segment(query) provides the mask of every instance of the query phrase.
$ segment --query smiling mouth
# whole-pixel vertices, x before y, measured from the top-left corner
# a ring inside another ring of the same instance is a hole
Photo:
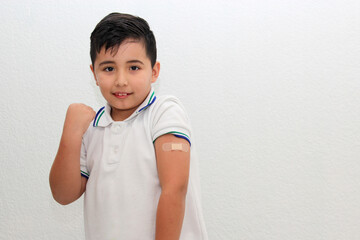
[[[133,93],[120,92],[117,92],[113,93],[114,96],[118,98],[125,98],[132,94]]]

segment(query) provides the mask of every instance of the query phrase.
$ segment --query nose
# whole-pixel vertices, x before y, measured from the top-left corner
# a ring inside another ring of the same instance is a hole
[[[115,83],[116,86],[121,86],[119,87],[127,86],[128,84],[127,78],[126,78],[125,74],[123,74],[120,70],[119,72],[116,76]]]

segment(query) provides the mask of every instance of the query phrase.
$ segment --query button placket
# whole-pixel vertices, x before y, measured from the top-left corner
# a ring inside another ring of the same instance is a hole
[[[116,153],[119,151],[119,146],[115,145],[114,147],[113,145],[113,152]]]
[[[122,125],[117,123],[114,123],[111,127],[111,131],[116,134],[119,134],[120,133],[122,129]]]
[[[109,141],[110,145],[108,147],[109,154],[108,163],[112,164],[114,163],[118,163],[120,160],[120,154],[121,156],[120,149],[120,145],[122,141],[122,133],[121,135],[124,126],[120,123],[113,123],[111,127],[110,128],[110,137]]]

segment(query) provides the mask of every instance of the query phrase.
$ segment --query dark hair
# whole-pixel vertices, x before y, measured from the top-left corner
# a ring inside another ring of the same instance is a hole
[[[95,28],[91,34],[90,41],[91,39],[90,48],[90,55],[93,66],[97,55],[101,50],[104,46],[106,51],[110,49],[112,51],[116,53],[119,47],[123,41],[130,38],[136,40],[143,41],[145,47],[146,53],[151,62],[152,68],[156,61],[157,54],[155,37],[148,24],[145,20],[139,17],[127,14],[117,13],[111,13],[105,17],[97,24]]]

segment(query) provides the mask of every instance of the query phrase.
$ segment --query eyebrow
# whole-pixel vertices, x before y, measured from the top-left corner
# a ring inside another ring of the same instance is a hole
[[[115,64],[115,61],[104,61],[100,63],[99,62],[99,66],[105,65],[108,64]],[[128,60],[130,61],[125,62],[129,64],[130,63],[138,63],[144,65],[144,63],[142,61],[138,60]]]
[[[139,63],[143,65],[145,64],[141,61],[139,60],[130,60],[126,62],[129,63]]]
[[[113,64],[116,62],[112,61],[104,61],[100,63],[99,62],[99,66],[109,64]]]

